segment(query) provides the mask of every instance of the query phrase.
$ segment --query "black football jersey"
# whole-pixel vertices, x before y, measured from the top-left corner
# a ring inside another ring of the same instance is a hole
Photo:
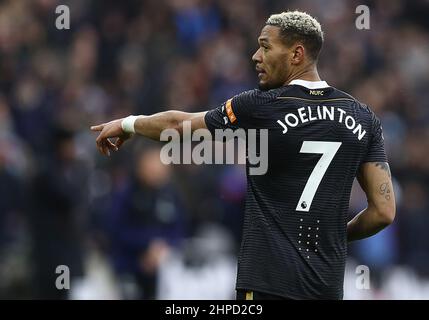
[[[353,181],[361,164],[365,162],[387,162],[380,121],[368,107],[349,95],[333,87],[328,86],[325,81],[309,82],[298,80],[280,88],[264,91],[255,89],[236,95],[217,108],[207,112],[205,119],[208,129],[214,134],[216,129],[254,129],[258,132],[263,129],[268,130],[268,167],[264,175],[252,175],[248,173],[251,165],[247,160],[247,190],[242,240],[239,256],[236,288],[264,292],[293,299],[342,299],[344,275],[347,250],[347,221],[349,201]]]

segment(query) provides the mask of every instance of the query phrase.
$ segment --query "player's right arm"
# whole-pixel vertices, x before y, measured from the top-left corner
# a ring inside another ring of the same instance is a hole
[[[392,223],[394,219],[396,211],[395,198],[392,182],[390,169],[387,160],[385,149],[381,123],[375,114],[367,107],[371,129],[367,152],[362,160],[357,174],[357,178],[367,198],[368,204],[367,208],[355,216],[347,225],[347,237],[348,241],[353,241],[369,237],[377,233]]]
[[[369,162],[361,165],[357,178],[367,197],[368,203],[367,208],[355,216],[347,225],[347,240],[350,241],[358,240],[369,237],[377,233],[392,223],[394,219],[396,211],[395,199],[389,166],[387,162]]]

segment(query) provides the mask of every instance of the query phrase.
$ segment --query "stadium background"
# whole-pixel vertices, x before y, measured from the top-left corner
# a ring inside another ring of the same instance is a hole
[[[429,164],[429,1],[291,1],[235,0],[101,1],[11,0],[0,2],[0,298],[106,299],[158,298],[165,299],[229,299],[234,297],[235,259],[239,243],[245,190],[245,176],[241,165],[209,166],[182,165],[167,167],[159,164],[159,144],[137,139],[125,145],[122,151],[106,159],[97,153],[90,125],[130,114],[150,114],[172,108],[189,111],[200,111],[215,107],[236,93],[256,86],[256,77],[251,60],[260,30],[269,14],[289,9],[305,10],[320,20],[326,39],[320,60],[320,75],[328,83],[348,92],[370,105],[382,120],[397,198],[397,216],[394,224],[376,236],[350,245],[345,284],[345,299],[429,299],[429,202],[428,192]],[[55,25],[55,6],[67,4],[71,11],[71,30],[56,30]],[[71,290],[56,290],[55,267],[67,264],[71,274]],[[371,9],[370,30],[357,30],[355,7],[366,3]],[[357,290],[355,268],[362,263],[370,268],[371,290]],[[349,214],[355,214],[366,206],[365,198],[359,188],[354,188]]]

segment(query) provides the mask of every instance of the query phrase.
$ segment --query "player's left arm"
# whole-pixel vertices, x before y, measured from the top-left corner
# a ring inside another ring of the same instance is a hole
[[[217,108],[207,111],[195,113],[191,113],[173,110],[158,113],[148,116],[143,115],[134,117],[130,127],[129,117],[115,120],[90,127],[92,131],[100,132],[96,140],[97,147],[102,154],[109,155],[111,151],[117,151],[125,141],[132,137],[134,133],[159,141],[162,131],[166,129],[176,129],[181,135],[183,132],[183,127],[185,120],[190,122],[191,131],[199,129],[209,129],[212,134],[217,129],[235,129],[239,127],[245,127],[254,105],[256,90],[249,90],[231,98]],[[111,138],[116,138],[115,143],[110,140]],[[123,124],[128,122],[128,126]]]
[[[126,130],[126,125],[124,128],[124,122],[127,118],[116,119],[112,121],[90,127],[92,131],[100,132],[96,140],[97,147],[102,154],[109,155],[111,151],[118,151],[124,142],[133,136],[133,131],[137,134],[144,136],[150,139],[159,141],[162,131],[166,129],[175,129],[181,134],[183,131],[183,124],[186,120],[190,122],[192,131],[202,128],[207,128],[204,118],[207,111],[195,113],[191,113],[173,110],[168,110],[170,111],[160,112],[149,116],[143,115],[138,116],[132,121],[133,130]],[[110,141],[111,138],[116,139],[115,142]]]

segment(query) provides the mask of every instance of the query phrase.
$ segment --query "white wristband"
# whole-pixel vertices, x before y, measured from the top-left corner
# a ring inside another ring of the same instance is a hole
[[[135,133],[135,129],[134,126],[136,119],[137,121],[138,116],[136,116],[130,115],[122,120],[121,124],[122,130],[126,133]]]

